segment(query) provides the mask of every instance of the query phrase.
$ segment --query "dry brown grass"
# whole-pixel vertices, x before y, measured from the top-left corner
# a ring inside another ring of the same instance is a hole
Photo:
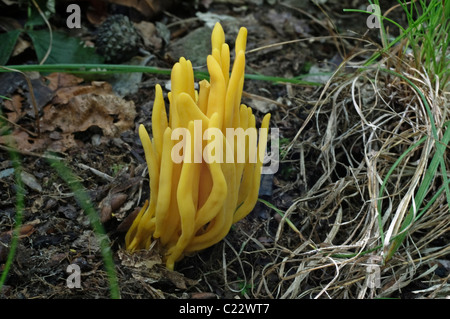
[[[314,102],[308,118],[291,143],[286,147],[287,155],[284,160],[298,168],[299,178],[279,193],[307,184],[305,192],[293,201],[278,224],[274,245],[267,247],[249,233],[238,251],[228,242],[224,245],[223,268],[224,277],[240,278],[248,288],[233,288],[247,297],[258,298],[380,298],[384,297],[431,298],[447,297],[450,292],[448,269],[445,264],[450,252],[449,237],[450,223],[449,204],[444,190],[432,203],[423,214],[407,227],[405,240],[392,257],[388,256],[392,241],[401,231],[401,226],[414,202],[414,198],[436,151],[429,115],[419,94],[409,83],[400,78],[382,71],[387,64],[396,66],[396,70],[418,87],[430,106],[439,138],[443,137],[444,123],[450,120],[448,94],[432,86],[427,74],[420,70],[412,70],[408,60],[402,60],[394,55],[388,56],[371,68],[360,69],[361,65],[351,62],[356,55],[340,67],[325,86],[318,99]],[[317,154],[315,165],[324,173],[314,181],[306,181],[307,154]],[[442,174],[437,170],[421,208],[431,200],[443,183]],[[255,267],[248,259],[265,254],[265,262],[262,267]],[[449,176],[450,158],[448,151],[444,154],[444,162]],[[425,137],[425,141],[406,154],[407,149]],[[382,182],[392,167],[395,167],[385,186]],[[360,72],[342,73],[344,67],[350,67]],[[233,258],[224,254],[228,248],[233,250]],[[286,225],[287,220],[293,223],[299,230]],[[235,283],[226,280],[226,285],[231,289]],[[304,135],[307,123],[313,127]],[[403,153],[402,161],[395,164]],[[268,223],[261,228],[269,229]]]

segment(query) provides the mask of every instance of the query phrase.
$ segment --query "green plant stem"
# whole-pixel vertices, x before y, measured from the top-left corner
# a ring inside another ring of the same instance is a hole
[[[136,72],[157,74],[166,75],[170,75],[172,70],[148,66],[125,65],[105,64],[49,64],[47,65],[9,65],[8,68],[24,72],[26,71],[49,72],[63,72],[77,74],[101,74],[130,73]],[[271,76],[267,76],[256,74],[245,74],[246,79],[265,81],[276,83],[290,83],[302,85],[321,86],[324,84],[314,82],[304,81],[297,79]],[[197,79],[208,79],[209,77],[208,72],[196,71],[195,70],[194,75]],[[9,70],[0,68],[0,72],[10,72]]]
[[[399,77],[406,81],[417,93],[423,102],[428,116],[435,145],[435,153],[414,199],[415,205],[415,209],[412,206],[402,223],[400,230],[400,236],[397,236],[390,248],[386,256],[385,260],[388,261],[398,249],[403,241],[407,234],[407,230],[410,226],[414,219],[415,211],[418,211],[428,191],[433,178],[435,176],[438,166],[440,166],[444,186],[446,192],[447,202],[450,211],[450,190],[446,166],[444,160],[444,155],[447,145],[450,140],[450,122],[444,123],[443,128],[447,128],[441,141],[439,140],[436,126],[433,114],[425,97],[416,85],[408,78],[398,73],[391,70],[381,68],[381,70]]]
[[[428,138],[425,136],[418,141],[409,147],[394,163],[386,175],[380,188],[379,195],[378,206],[378,219],[381,241],[384,246],[384,234],[382,222],[382,199],[385,188],[390,177],[396,168],[401,162],[405,157],[408,154],[416,148],[426,140]]]
[[[450,38],[448,35],[450,31],[450,2],[446,2],[438,0],[424,1],[413,1],[409,2],[402,0],[396,0],[402,9],[407,21],[408,26],[404,28],[398,23],[384,15],[376,15],[380,23],[381,44],[382,48],[376,52],[365,62],[364,66],[369,66],[390,50],[393,46],[398,44],[403,46],[401,49],[405,52],[410,49],[414,57],[416,65],[415,66],[417,70],[425,69],[429,76],[433,84],[435,84],[435,74],[439,79],[441,89],[445,89],[450,75],[448,71],[450,63],[447,50],[450,43]],[[390,41],[384,26],[384,21],[390,22],[398,28],[400,34],[394,39]],[[364,10],[354,9],[344,9],[344,12],[358,12],[372,15],[375,13]],[[379,1],[375,0],[374,4],[379,7]],[[406,38],[407,42],[399,43]]]
[[[426,172],[423,180],[414,199],[416,205],[410,208],[409,212],[406,216],[401,225],[399,233],[390,248],[386,256],[386,261],[389,260],[398,249],[404,240],[407,234],[407,231],[414,221],[417,220],[416,215],[416,211],[418,211],[428,193],[431,183],[436,174],[439,165],[443,160],[443,153],[442,146],[445,149],[450,140],[450,127],[445,132],[441,141],[442,147],[436,147],[436,151],[430,164]],[[446,171],[444,171],[443,174],[444,185],[443,186],[447,194],[447,201],[450,211],[450,202],[449,181],[447,180]],[[438,198],[434,196],[434,201]]]
[[[276,212],[282,217],[286,216],[285,215],[282,211],[269,202],[265,200],[259,198],[258,201],[259,201],[268,207],[272,209]],[[290,227],[293,231],[300,235],[301,234],[300,232],[294,224],[287,218],[286,217],[286,222]]]

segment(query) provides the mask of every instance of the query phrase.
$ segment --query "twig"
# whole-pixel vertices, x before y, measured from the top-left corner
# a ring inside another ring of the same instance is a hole
[[[81,168],[84,169],[89,170],[96,175],[108,181],[109,182],[111,182],[115,179],[114,178],[107,174],[100,171],[96,169],[81,163],[77,163],[76,165]]]

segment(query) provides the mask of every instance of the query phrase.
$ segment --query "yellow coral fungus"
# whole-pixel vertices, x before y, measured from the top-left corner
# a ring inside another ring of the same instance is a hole
[[[203,80],[199,82],[199,91],[195,91],[193,69],[190,61],[182,58],[174,65],[171,75],[171,91],[168,95],[170,105],[168,118],[166,112],[161,86],[156,86],[152,118],[152,140],[142,124],[139,128],[139,134],[142,142],[149,171],[150,185],[150,200],[146,202],[134,221],[125,238],[127,250],[148,249],[153,240],[159,240],[165,251],[166,266],[170,269],[174,269],[174,264],[186,254],[207,248],[222,240],[228,233],[232,224],[245,217],[255,206],[258,194],[264,155],[267,142],[270,113],[263,118],[258,139],[255,117],[251,109],[241,103],[245,69],[245,54],[247,31],[244,27],[240,29],[235,45],[235,58],[230,76],[230,50],[225,41],[225,35],[221,25],[217,22],[211,35],[212,53],[207,58],[207,65],[210,76],[210,82]]]

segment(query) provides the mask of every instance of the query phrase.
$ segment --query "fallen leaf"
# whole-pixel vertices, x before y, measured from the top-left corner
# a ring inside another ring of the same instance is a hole
[[[20,150],[32,152],[33,151],[46,148],[49,143],[48,137],[35,138],[30,136],[28,133],[20,129],[15,129],[11,135],[5,136],[0,136],[0,144],[8,145],[12,142],[15,147]]]
[[[42,192],[42,187],[38,181],[37,180],[35,176],[25,171],[22,171],[21,174],[21,178],[24,184],[30,188],[38,192]]]
[[[10,122],[15,123],[16,123],[26,114],[23,110],[23,102],[24,98],[19,94],[14,94],[11,98],[10,100],[6,100],[4,101],[5,109],[5,114]]]
[[[71,74],[67,73],[63,73],[55,72],[56,73],[52,73],[47,76],[45,76],[45,79],[49,82],[48,86],[51,90],[55,91],[61,88],[73,87],[76,86],[84,81],[83,79]]]
[[[54,73],[46,76],[44,83],[44,78],[33,78],[34,83],[33,88],[39,108],[43,105],[42,116],[39,121],[41,136],[36,137],[24,128],[15,127],[10,136],[0,136],[0,143],[9,145],[11,138],[17,148],[23,151],[36,151],[44,149],[48,149],[59,152],[63,152],[75,146],[80,146],[84,144],[79,140],[75,139],[75,134],[84,132],[92,127],[100,129],[105,137],[118,137],[121,133],[134,127],[134,120],[136,116],[136,109],[133,101],[127,101],[114,93],[111,85],[103,81],[94,81],[87,85],[79,84],[84,80],[72,75]],[[6,116],[10,122],[16,123],[26,115],[34,119],[34,112],[29,106],[25,107],[23,94],[13,94],[12,99],[5,101]],[[6,89],[9,93],[21,88],[23,81],[19,81]],[[1,80],[8,84],[6,77]]]
[[[162,47],[162,40],[158,35],[157,29],[155,25],[155,24],[152,23],[147,21],[142,21],[138,23],[133,24],[143,40],[145,47],[149,47],[153,49],[154,50],[159,51]]]
[[[134,118],[136,114],[133,102],[124,100],[114,95],[96,95],[91,94],[73,97],[68,104],[56,106],[51,104],[46,108],[44,117],[41,122],[41,131],[53,131],[58,129],[65,133],[83,132],[92,126],[97,126],[103,130],[104,135],[111,137],[116,137],[122,132],[132,127]]]
[[[100,201],[98,208],[100,212],[100,219],[103,224],[113,216],[119,221],[123,220],[125,213],[136,207],[136,201],[134,198],[133,194],[137,191],[139,182],[142,181],[141,175],[135,176],[136,171],[140,172],[141,166],[136,168],[127,166],[123,168],[111,179],[109,184],[103,186],[96,189],[95,191],[91,192],[91,198],[95,198],[96,201]]]
[[[151,283],[160,282],[169,282],[179,289],[185,289],[189,286],[195,285],[197,281],[187,278],[181,273],[167,269],[161,257],[161,253],[158,245],[153,245],[153,247],[148,250],[143,250],[132,253],[121,249],[118,253],[119,258],[121,259],[122,265],[130,268],[135,278],[145,278],[145,280]]]
[[[30,211],[34,214],[41,212],[42,208],[43,210],[44,201],[44,197],[42,196],[38,196],[33,202],[30,208]]]
[[[52,137],[55,141],[51,143],[51,149],[58,151],[63,151],[77,144],[74,138],[74,133],[87,131],[90,127],[96,126],[101,129],[104,136],[111,137],[117,137],[120,133],[133,127],[136,114],[135,106],[133,101],[126,101],[113,93],[110,85],[105,82],[93,82],[91,85],[70,87],[64,87],[58,90],[52,103],[43,108],[44,115],[41,120],[41,132],[60,132],[60,134],[53,134]]]
[[[128,197],[128,195],[123,193],[117,193],[113,194],[108,194],[108,195],[100,204],[101,208],[100,217],[101,222],[104,223],[108,221],[112,217],[112,213],[120,208],[125,202]]]
[[[65,205],[58,208],[58,213],[60,213],[64,215],[67,218],[71,220],[75,220],[78,216],[79,215],[77,210],[73,205],[69,204]]]
[[[55,97],[52,101],[53,104],[67,104],[73,97],[81,95],[94,94],[111,94],[112,92],[111,85],[105,82],[99,81],[95,81],[88,85],[77,85],[78,83],[74,85],[69,85],[60,87],[55,93]]]

